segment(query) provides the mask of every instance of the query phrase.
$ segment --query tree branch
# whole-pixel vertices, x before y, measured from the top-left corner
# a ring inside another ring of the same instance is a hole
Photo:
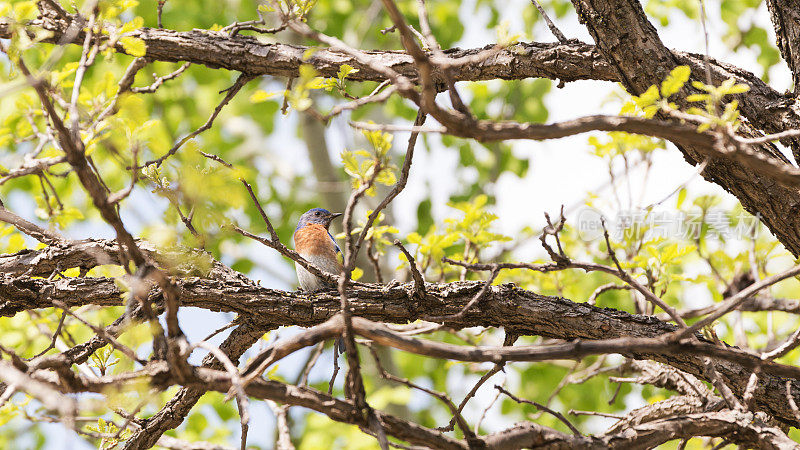
[[[800,93],[800,1],[796,0],[767,0],[766,4],[769,11],[777,39],[777,45],[792,74],[795,95]]]
[[[556,297],[543,296],[508,285],[492,286],[480,303],[476,304],[462,318],[447,320],[444,325],[456,329],[477,326],[501,327],[520,335],[534,335],[567,340],[589,340],[623,338],[653,338],[675,332],[675,327],[648,316],[642,316],[575,303]],[[340,312],[340,297],[333,293],[308,294],[278,291],[255,285],[247,285],[194,278],[186,278],[176,283],[182,305],[199,307],[215,311],[235,312],[257,322],[262,330],[282,325],[312,326],[320,323]],[[354,316],[390,323],[405,323],[419,319],[456,315],[484,286],[485,282],[457,282],[441,285],[427,285],[425,303],[413,296],[413,285],[361,287],[348,292]],[[90,304],[103,305],[120,305],[120,293],[112,279],[96,278],[72,278],[53,281],[3,275],[0,282],[0,315],[12,315],[25,309],[51,307],[51,298],[56,298],[71,306]],[[760,383],[764,388],[763,394],[757,398],[756,406],[785,421],[794,423],[794,415],[785,401],[785,381],[779,381],[778,376],[800,377],[800,370],[765,362]],[[743,395],[749,379],[749,368],[763,363],[758,356],[719,347],[709,347],[704,350],[733,360],[716,367],[719,374],[737,395]],[[675,344],[680,352],[650,353],[640,349],[630,355],[636,358],[654,359],[699,377],[705,378],[705,365],[700,354],[686,353],[688,344]],[[157,299],[159,294],[153,290],[150,297]],[[577,353],[561,354],[567,358]]]

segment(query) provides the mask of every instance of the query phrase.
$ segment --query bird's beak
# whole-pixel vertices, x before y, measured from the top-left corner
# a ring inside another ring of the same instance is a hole
[[[332,220],[339,217],[343,215],[343,213],[331,213],[329,217],[330,220]]]

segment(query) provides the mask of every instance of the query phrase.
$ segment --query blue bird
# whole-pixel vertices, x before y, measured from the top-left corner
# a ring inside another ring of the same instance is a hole
[[[321,208],[313,208],[302,215],[295,230],[293,237],[295,249],[302,257],[326,273],[337,275],[342,271],[342,265],[336,255],[341,251],[328,229],[332,220],[342,215],[341,213],[333,213]],[[312,292],[333,287],[328,283],[309,272],[299,264],[295,263],[296,271],[300,287],[305,291]]]

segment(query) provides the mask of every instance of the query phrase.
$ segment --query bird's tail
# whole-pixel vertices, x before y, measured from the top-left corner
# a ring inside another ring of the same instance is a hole
[[[337,337],[335,341],[334,345],[337,350],[338,354],[344,354],[346,349],[345,344],[343,337]]]

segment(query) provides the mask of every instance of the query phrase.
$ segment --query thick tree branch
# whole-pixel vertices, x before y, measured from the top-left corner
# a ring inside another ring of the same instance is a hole
[[[719,412],[694,414],[672,417],[631,426],[620,432],[590,437],[572,436],[531,422],[519,423],[513,428],[489,435],[485,440],[488,448],[499,449],[538,448],[559,449],[563,448],[598,449],[612,448],[629,449],[643,449],[652,448],[669,441],[684,437],[689,438],[696,436],[725,436],[742,445],[768,449],[796,448],[797,444],[786,436],[781,430],[766,423],[752,414],[729,410]]]
[[[703,409],[699,400],[692,403],[671,401],[677,407],[666,411],[652,411],[654,407],[645,407],[650,413],[650,417],[643,411],[632,413],[625,426],[618,426],[599,436],[568,435],[533,423],[519,424],[512,428],[477,439],[488,448],[513,449],[524,447],[572,448],[649,448],[680,437],[703,436],[733,436],[735,442],[767,448],[793,448],[797,446],[780,429],[766,422],[763,416],[749,412],[726,410],[715,412],[691,413],[697,409]],[[111,376],[89,379],[78,377],[73,387],[75,391],[101,392],[106,387],[147,377],[163,386],[175,383],[185,384],[181,391],[197,389],[227,392],[233,387],[236,376],[224,371],[206,368],[196,368],[190,377],[176,378],[169,365],[157,360],[139,371],[119,376]],[[335,420],[365,427],[370,426],[353,401],[335,399],[308,387],[288,386],[278,381],[254,379],[245,389],[248,395],[312,409],[325,414]],[[439,448],[466,448],[466,443],[384,413],[376,411],[376,417],[388,434],[413,443]],[[357,318],[353,323],[357,332],[370,334],[371,327],[388,333],[388,328]],[[326,333],[317,338],[332,337],[342,331],[343,322],[339,316],[336,327],[328,327]],[[481,353],[480,348],[458,352],[463,355],[476,357]],[[431,343],[439,347],[449,347],[457,351],[458,345]],[[519,351],[509,348],[508,352]]]
[[[145,425],[126,441],[123,449],[127,450],[151,448],[165,432],[179,426],[202,395],[206,393],[209,387],[200,385],[182,387],[176,394],[161,410],[146,421]],[[249,323],[245,323],[235,329],[231,333],[219,347],[220,351],[233,361],[238,361],[242,354],[258,340],[269,327],[257,327]],[[222,368],[224,364],[209,354],[203,361],[203,367],[218,370]]]
[[[459,319],[446,321],[445,325],[457,329],[476,326],[500,327],[520,335],[535,335],[568,340],[578,339],[649,338],[662,336],[675,331],[675,327],[648,316],[642,316],[580,304],[556,297],[543,296],[508,285],[492,286],[483,299]],[[300,292],[290,293],[256,286],[192,278],[186,278],[176,283],[182,306],[194,306],[216,311],[236,312],[267,329],[282,325],[312,326],[323,322],[340,311],[340,298],[333,293],[322,293],[311,296]],[[354,316],[390,323],[401,323],[434,317],[456,315],[484,287],[484,282],[458,282],[442,285],[426,285],[426,301],[422,302],[413,295],[413,285],[362,287],[348,292]],[[0,315],[12,315],[25,309],[50,307],[52,297],[72,306],[88,304],[117,305],[121,303],[118,289],[112,279],[96,278],[74,278],[52,281],[22,277],[3,276],[0,281]],[[791,424],[795,418],[785,399],[785,381],[778,377],[798,375],[788,369],[777,369],[773,376],[766,366],[760,381],[765,393],[757,399],[757,407]],[[700,355],[673,353],[652,354],[643,351],[632,356],[657,360],[699,377],[705,377],[705,365]],[[750,369],[742,362],[761,360],[756,356],[743,356],[739,362],[720,361],[716,369],[737,395],[743,395],[749,379]],[[151,297],[158,298],[159,292],[153,291]]]
[[[337,48],[319,48],[307,59],[308,47],[274,43],[263,43],[252,37],[197,30],[182,32],[163,29],[143,28],[131,35],[145,40],[148,60],[192,63],[256,75],[267,75],[292,78],[298,76],[300,64],[311,64],[321,76],[336,78],[340,66],[347,64],[359,70],[347,76],[349,80],[384,82],[386,76]],[[540,77],[565,81],[584,80],[622,81],[617,71],[605,59],[595,46],[576,42],[562,44],[533,42],[516,44],[474,64],[457,65],[447,68],[454,81],[477,81],[495,79],[513,80]],[[800,108],[794,106],[790,99],[770,87],[751,72],[712,59],[710,61],[713,81],[718,83],[730,77],[750,86],[750,92],[739,97],[742,112],[755,125],[769,134],[792,128],[800,128]],[[412,56],[400,51],[359,51],[362,55],[412,80],[419,79]],[[54,33],[49,42],[60,42],[73,19],[65,19],[49,14],[31,23],[31,27],[41,27]],[[678,62],[692,67],[693,72],[700,73],[705,69],[703,55],[673,51]],[[444,50],[444,54],[453,59],[471,58],[496,46],[490,45],[484,48]],[[432,74],[434,82],[442,86],[446,85],[443,71],[436,69]],[[0,37],[9,38],[10,29],[0,21]],[[72,39],[74,44],[83,44],[80,33]],[[670,67],[659,72],[669,73]],[[119,45],[116,51],[125,52]]]
[[[79,268],[86,271],[100,265],[110,264],[121,265],[125,262],[120,255],[118,243],[114,240],[90,239],[69,241],[59,237],[59,241],[39,250],[24,249],[16,253],[0,255],[0,272],[10,275],[49,276],[56,270],[65,270],[71,268]],[[182,252],[175,250],[157,250],[153,244],[145,241],[137,240],[137,246],[151,258],[174,273],[223,280],[251,283],[248,278],[213,259],[209,254],[191,249]],[[193,259],[200,266],[208,265],[210,267],[198,267],[191,264]]]
[[[581,19],[586,21],[599,44],[598,49],[582,44],[520,44],[479,63],[448,67],[454,80],[517,79],[538,76],[565,79],[606,79],[624,81],[633,92],[641,92],[649,86],[660,82],[673,66],[688,63],[696,73],[704,73],[704,62],[701,56],[673,52],[662,45],[637,2],[617,5],[615,0],[596,5],[575,0]],[[412,80],[418,79],[412,56],[397,52],[358,52],[362,57],[356,58],[337,49],[320,49],[306,62],[303,57],[307,48],[275,44],[261,44],[255,38],[200,31],[184,32],[144,28],[134,34],[146,41],[148,58],[167,61],[183,61],[240,71],[253,75],[295,76],[301,63],[310,63],[324,76],[334,76],[341,65],[346,63],[360,70],[350,76],[354,81],[385,80],[385,74],[362,62],[368,60],[391,69]],[[706,178],[721,185],[735,195],[750,212],[760,214],[769,228],[790,251],[800,255],[800,202],[796,190],[774,185],[767,176],[754,183],[751,172],[730,161],[712,160],[704,173]],[[751,87],[749,93],[738,96],[742,113],[752,125],[770,134],[800,127],[800,110],[792,99],[779,94],[747,71],[711,60],[712,81],[716,84],[731,76]],[[63,37],[73,18],[46,11],[45,15],[33,24],[54,32],[53,42]],[[475,50],[453,50],[448,56],[461,58],[481,51]],[[622,56],[632,56],[638,65],[622,68]],[[436,83],[443,83],[445,79],[435,68],[430,77]],[[704,160],[688,149],[687,157],[694,161]],[[787,138],[785,143],[797,147],[797,138]],[[780,153],[771,148],[767,153],[780,160]],[[7,32],[0,24],[0,36],[7,36]],[[601,21],[601,17],[613,17],[620,19]],[[638,42],[644,42],[645,49],[637,47]],[[653,53],[645,57],[641,56],[644,51]],[[79,34],[73,42],[82,42]]]
[[[769,11],[777,39],[777,44],[784,59],[791,70],[795,93],[800,93],[800,1],[796,0],[767,0],[766,4]]]

